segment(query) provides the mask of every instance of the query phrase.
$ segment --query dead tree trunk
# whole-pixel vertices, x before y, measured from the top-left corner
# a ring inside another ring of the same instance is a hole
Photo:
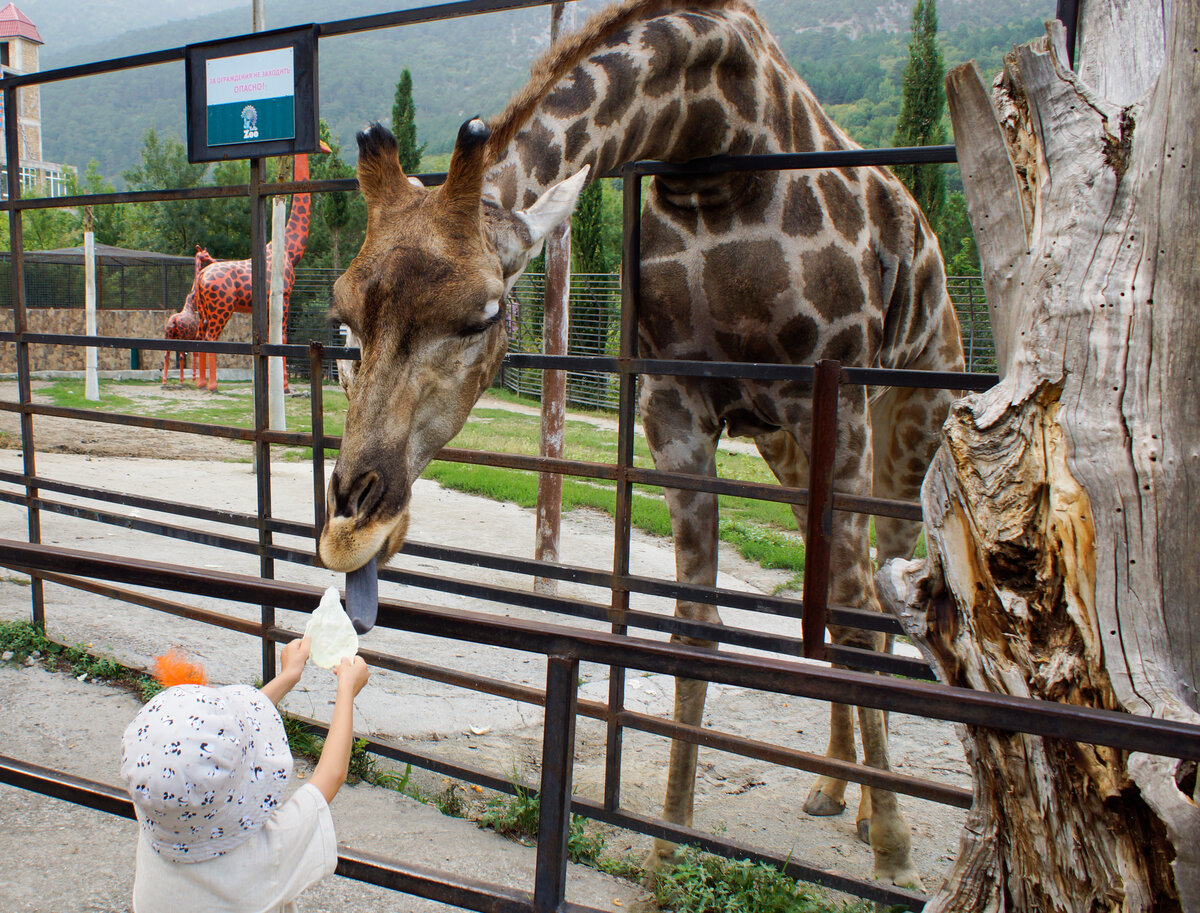
[[[1175,0],[1165,31],[1128,34],[1084,26],[1079,72],[1104,74],[1105,98],[1068,69],[1062,27],[1051,23],[1046,38],[1013,51],[990,96],[972,63],[951,72],[947,89],[970,215],[976,231],[1001,365],[1000,385],[956,403],[922,493],[930,558],[925,562],[893,562],[878,574],[879,589],[946,682],[974,688],[1197,723],[1200,641],[1190,628],[1200,614],[1200,244],[1200,0]],[[975,800],[956,863],[925,911],[1200,911],[1200,822],[1195,765],[1155,756],[982,729],[962,730],[975,778]],[[1146,56],[1157,42],[1161,69],[1146,76]],[[1122,10],[1163,5],[1124,0]],[[1124,15],[1125,22],[1153,22],[1153,16]]]

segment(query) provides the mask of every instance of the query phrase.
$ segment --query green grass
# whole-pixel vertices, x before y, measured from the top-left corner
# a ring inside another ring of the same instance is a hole
[[[655,882],[655,901],[662,909],[680,913],[836,913],[868,913],[872,906],[866,901],[840,904],[832,900],[820,889],[794,880],[769,865],[708,855],[692,847],[681,849],[675,866],[659,873]]]

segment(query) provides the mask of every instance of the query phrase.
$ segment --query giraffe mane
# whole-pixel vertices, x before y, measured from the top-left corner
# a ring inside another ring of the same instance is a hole
[[[752,9],[742,0],[622,0],[590,18],[580,29],[565,36],[551,46],[532,66],[530,79],[525,86],[491,122],[491,135],[488,141],[486,160],[493,163],[499,160],[508,146],[533,115],[539,103],[561,78],[590,54],[601,42],[632,23],[679,9],[716,10],[738,7],[752,13]]]

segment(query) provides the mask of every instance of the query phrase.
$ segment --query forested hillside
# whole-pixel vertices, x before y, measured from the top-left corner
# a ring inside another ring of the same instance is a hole
[[[541,8],[323,40],[320,49],[320,114],[352,157],[354,133],[369,121],[389,118],[395,84],[403,67],[411,69],[419,135],[431,154],[447,151],[462,120],[475,114],[492,115],[524,80],[530,62],[548,44],[548,9]],[[899,104],[900,73],[906,60],[911,3],[896,0],[759,0],[759,6],[791,61],[839,121],[864,145],[889,145]],[[96,159],[100,172],[121,186],[121,172],[138,165],[144,132],[153,125],[161,136],[184,136],[183,67],[178,63],[93,79],[50,84],[42,89],[45,157],[77,166],[82,174],[89,160]],[[944,0],[939,4],[940,36],[948,67],[974,56],[986,72],[997,69],[1003,52],[1039,33],[1041,19],[1054,15],[1054,0]],[[248,2],[237,8],[130,32],[86,46],[55,47],[48,34],[42,65],[53,67],[165,48],[244,32],[248,26]],[[359,0],[331,5],[317,0],[267,3],[267,26],[272,27],[365,14],[389,8],[424,5],[416,0]],[[88,6],[101,10],[118,7],[117,0],[41,0],[24,7],[37,22],[37,9]],[[601,0],[582,0],[572,19],[602,5]],[[171,0],[171,8],[185,12],[198,5],[191,0]]]

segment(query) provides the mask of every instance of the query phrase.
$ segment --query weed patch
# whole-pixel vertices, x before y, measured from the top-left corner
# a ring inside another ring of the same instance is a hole
[[[796,881],[769,865],[708,855],[693,847],[682,849],[675,865],[656,876],[655,900],[662,909],[680,913],[836,913],[867,913],[871,908],[865,901],[837,904],[818,889]]]

